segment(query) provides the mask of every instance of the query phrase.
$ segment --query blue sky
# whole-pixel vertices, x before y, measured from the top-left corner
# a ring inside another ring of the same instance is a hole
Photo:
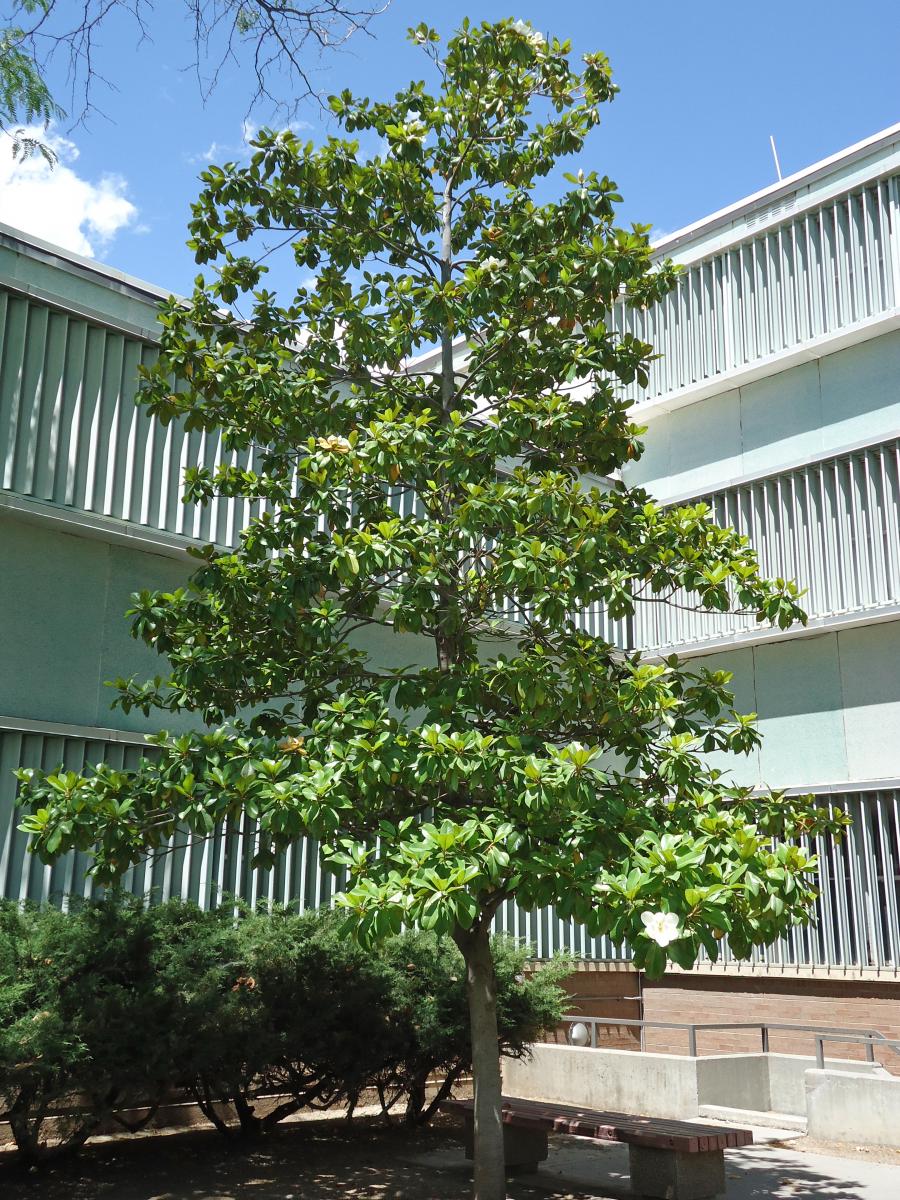
[[[557,0],[553,3],[448,2],[433,6],[398,0],[372,26],[374,38],[359,36],[348,49],[328,59],[317,78],[323,88],[382,96],[412,77],[423,77],[427,66],[420,52],[403,40],[406,27],[426,18],[446,33],[466,15],[475,20],[508,16],[529,19],[541,30],[572,39],[577,52],[600,49],[609,55],[621,91],[578,165],[596,168],[617,180],[624,195],[623,219],[650,223],[669,232],[776,180],[768,138],[774,134],[785,175],[900,120],[900,17],[895,1],[867,0],[856,6],[798,0],[737,5],[701,0],[609,4],[602,0]],[[244,118],[261,125],[272,117],[262,105],[247,113],[251,82],[241,70],[230,66],[205,106],[191,70],[190,33],[177,0],[163,0],[152,23],[153,43],[138,45],[136,31],[124,18],[106,25],[98,66],[118,87],[95,95],[104,113],[75,128],[57,127],[62,160],[52,175],[36,163],[13,173],[4,154],[0,169],[0,220],[30,225],[32,232],[92,254],[116,267],[177,291],[186,290],[196,269],[184,245],[189,208],[203,163],[240,156]],[[319,107],[311,103],[299,114],[313,139],[335,131]]]

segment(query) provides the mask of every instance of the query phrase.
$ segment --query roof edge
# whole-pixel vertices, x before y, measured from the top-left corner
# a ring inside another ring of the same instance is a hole
[[[175,293],[152,283],[48,241],[28,232],[0,222],[0,244],[11,245],[13,249],[20,247],[27,252],[34,252],[60,268],[74,274],[86,275],[97,279],[100,283],[131,294],[142,300],[149,300],[154,303],[167,299]]]
[[[829,174],[837,168],[849,165],[884,146],[900,139],[900,121],[801,170],[697,220],[651,243],[654,253],[666,253],[755,209],[763,207]]]

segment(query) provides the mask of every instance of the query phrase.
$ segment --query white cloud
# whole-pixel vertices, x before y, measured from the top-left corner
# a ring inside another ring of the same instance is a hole
[[[210,163],[233,158],[244,151],[246,147],[235,146],[213,140],[205,150],[186,156],[188,162],[195,165]]]
[[[93,256],[106,250],[116,234],[133,223],[139,211],[127,196],[127,183],[120,175],[105,173],[94,182],[80,175],[74,165],[80,154],[75,143],[52,131],[33,129],[25,132],[40,139],[54,151],[58,161],[52,166],[38,153],[18,162],[12,155],[12,139],[8,133],[0,134],[0,218],[3,222],[85,256]]]
[[[247,118],[242,121],[240,140],[235,142],[213,140],[206,149],[186,156],[186,161],[193,165],[216,163],[220,164],[227,161],[242,161],[248,157],[249,144],[258,134],[260,126],[251,119]],[[297,134],[314,128],[309,122],[299,120],[287,123],[283,128]]]

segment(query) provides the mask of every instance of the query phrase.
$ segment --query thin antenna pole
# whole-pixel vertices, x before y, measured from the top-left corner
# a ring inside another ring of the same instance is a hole
[[[779,182],[783,178],[777,151],[774,136],[770,134],[770,143],[776,170]]]

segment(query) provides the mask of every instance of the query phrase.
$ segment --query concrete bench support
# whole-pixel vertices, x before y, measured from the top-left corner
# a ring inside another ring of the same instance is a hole
[[[539,1164],[548,1158],[548,1136],[546,1131],[527,1129],[505,1123],[503,1127],[504,1151],[504,1160],[509,1174],[528,1174],[537,1172]],[[467,1115],[465,1123],[464,1140],[466,1159],[474,1160],[474,1122],[471,1115]]]
[[[723,1150],[718,1150],[690,1153],[632,1145],[629,1149],[631,1187],[636,1196],[665,1200],[706,1200],[724,1194],[726,1188]]]

